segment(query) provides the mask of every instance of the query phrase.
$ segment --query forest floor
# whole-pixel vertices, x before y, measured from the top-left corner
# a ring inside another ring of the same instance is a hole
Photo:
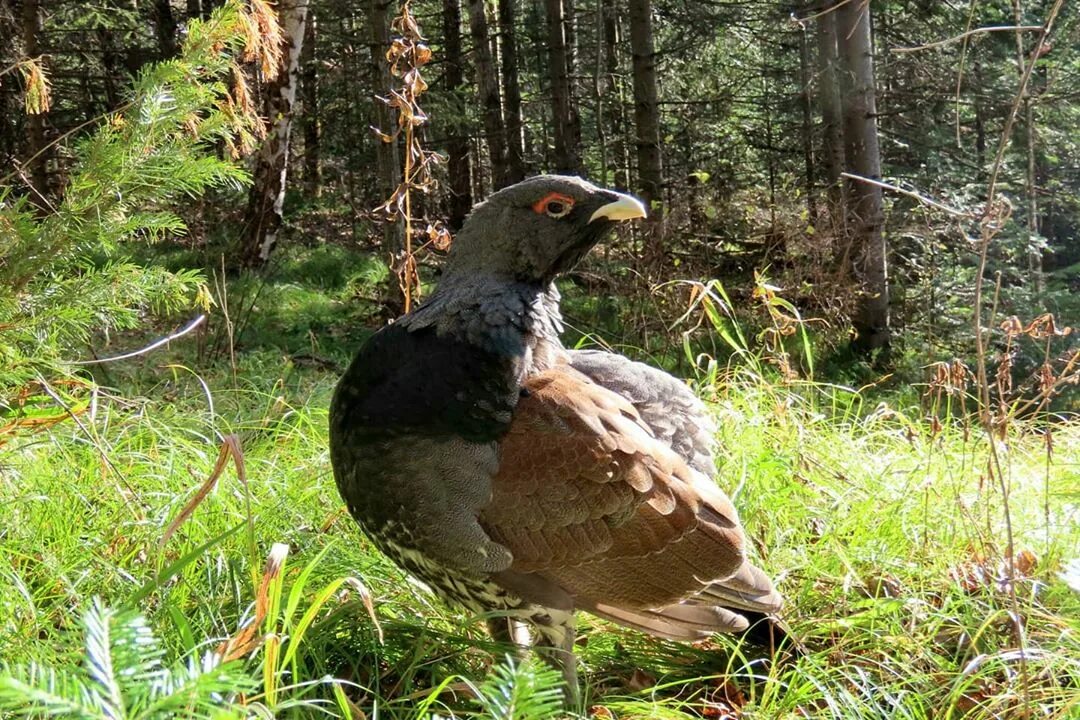
[[[491,685],[478,685],[509,651],[486,640],[483,622],[447,608],[380,556],[344,512],[329,469],[326,408],[338,371],[366,332],[355,301],[375,267],[313,255],[263,285],[230,285],[232,340],[224,323],[139,359],[100,367],[101,391],[73,409],[78,417],[0,446],[0,645],[3,662],[73,669],[86,657],[81,619],[94,598],[143,612],[171,658],[206,653],[237,633],[255,614],[265,559],[276,542],[288,547],[284,571],[266,588],[273,600],[260,622],[281,641],[259,645],[242,663],[260,689],[232,700],[285,717],[334,716],[404,718],[431,716],[531,718],[530,709],[500,710]],[[653,640],[583,615],[578,646],[585,686],[583,713],[600,718],[1076,718],[1080,710],[1080,421],[1062,421],[1053,430],[1053,459],[1048,462],[1045,435],[1019,422],[992,449],[982,432],[959,416],[928,422],[916,399],[817,383],[779,383],[751,362],[733,364],[696,385],[717,416],[721,445],[718,480],[735,499],[758,557],[788,599],[784,617],[806,652],[774,663],[758,649],[724,636],[692,646]],[[237,443],[247,478],[241,483],[229,454],[215,487],[166,541],[166,530],[208,480],[226,440]],[[990,472],[993,451],[1001,465],[1001,478]]]

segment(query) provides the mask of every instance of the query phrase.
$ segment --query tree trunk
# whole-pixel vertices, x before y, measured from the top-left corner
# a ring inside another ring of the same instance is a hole
[[[50,193],[48,167],[50,152],[47,145],[45,129],[45,113],[29,114],[26,120],[27,132],[25,151],[26,163],[30,185],[30,199],[37,207],[44,210],[50,206],[47,198]],[[37,58],[41,54],[39,44],[43,28],[43,21],[39,0],[23,0],[22,11],[22,21],[23,51],[26,57]]]
[[[603,13],[604,59],[608,91],[612,96],[609,115],[613,142],[612,153],[614,157],[615,165],[613,176],[615,187],[626,189],[630,188],[629,165],[626,139],[623,89],[619,74],[619,62],[617,50],[620,40],[618,16],[615,0],[603,0]]]
[[[495,190],[510,184],[506,148],[506,127],[503,120],[499,79],[493,55],[491,51],[491,42],[486,13],[486,0],[467,0],[478,91],[483,111],[483,122],[491,163],[492,183]]]
[[[23,104],[16,82],[0,82],[0,167],[12,168],[19,151],[19,139],[25,135],[22,126],[25,118],[21,108]],[[21,22],[16,16],[17,9],[10,0],[0,0],[0,37],[11,38],[10,42],[0,43],[0,67],[12,67],[22,56],[21,48],[15,39],[21,37]]]
[[[155,28],[158,42],[159,54],[162,59],[167,59],[173,57],[177,51],[176,35],[177,29],[177,24],[172,11],[170,0],[154,0],[153,10]]]
[[[816,163],[814,155],[812,106],[812,78],[810,49],[806,29],[800,26],[798,40],[800,53],[799,64],[801,87],[799,97],[799,102],[802,118],[801,137],[804,165],[804,186],[809,222],[817,223],[817,214],[815,184],[814,180]]]
[[[594,117],[597,147],[600,161],[600,173],[598,182],[604,185],[610,185],[606,122],[604,104],[605,86],[603,70],[604,66],[604,39],[605,21],[604,0],[595,0],[594,22],[595,42],[595,53],[592,80],[595,104],[594,109]]]
[[[976,137],[975,139],[976,163],[979,169],[979,182],[986,182],[986,136],[985,119],[986,111],[983,105],[982,93],[976,90],[973,94],[973,107]],[[982,70],[980,61],[973,62],[972,75],[975,88],[982,88]]]
[[[507,137],[507,182],[511,184],[521,181],[525,177],[523,124],[522,115],[522,101],[519,78],[518,57],[516,34],[516,0],[498,0],[498,7],[501,43],[502,75],[504,86],[505,112],[505,129]]]
[[[1038,211],[1036,195],[1036,143],[1034,107],[1031,98],[1031,87],[1030,82],[1021,99],[1021,110],[1024,120],[1023,127],[1026,158],[1025,179],[1025,200],[1027,239],[1027,255],[1029,279],[1036,292],[1043,292],[1045,288],[1042,263],[1042,253],[1038,241]],[[1027,62],[1022,31],[1017,31],[1015,35],[1018,74],[1022,78],[1025,72]],[[1017,26],[1023,25],[1023,14],[1018,0],[1013,0],[1014,19]],[[1035,62],[1037,58],[1030,58],[1030,62]]]
[[[822,117],[822,137],[825,177],[833,237],[838,248],[847,243],[844,219],[845,210],[841,174],[846,164],[840,99],[837,75],[839,64],[836,25],[836,11],[831,9],[834,3],[828,2],[817,19],[818,77],[818,99]]]
[[[368,24],[371,32],[370,59],[371,87],[375,89],[372,96],[387,95],[395,83],[389,66],[384,55],[391,46],[389,10],[394,0],[368,0]],[[388,142],[375,138],[375,151],[378,198],[380,202],[389,199],[397,187],[402,170],[399,161],[399,150],[397,141]],[[383,222],[381,227],[383,250],[395,256],[404,249],[404,222]],[[388,135],[393,135],[396,129],[396,120],[392,110],[378,99],[374,99],[372,106],[372,124]]]
[[[880,157],[877,134],[873,61],[871,39],[869,3],[848,2],[838,7],[836,20],[840,54],[844,66],[843,81],[845,151],[850,171],[857,175],[880,180]],[[881,189],[867,182],[851,181],[849,191],[849,219],[856,257],[853,269],[861,290],[859,304],[853,322],[856,333],[852,348],[861,354],[887,350],[890,342],[889,296],[886,245],[882,230],[883,216]]]
[[[307,0],[280,0],[277,9],[283,33],[282,59],[275,79],[265,84],[265,112],[271,123],[268,134],[257,154],[246,216],[243,239],[242,260],[247,266],[259,266],[266,263],[275,247],[283,222],[282,211],[285,195],[290,139],[299,74],[299,62],[305,34],[305,24],[308,5]]]
[[[310,198],[318,198],[321,193],[322,178],[321,157],[321,121],[319,107],[319,84],[316,17],[313,11],[309,10],[306,25],[301,61],[302,114],[304,135],[304,182],[305,194]]]
[[[629,0],[630,36],[633,67],[633,82],[635,135],[638,169],[638,182],[642,198],[650,213],[649,226],[649,247],[654,260],[658,259],[658,254],[662,248],[661,228],[663,211],[661,203],[662,177],[662,158],[661,153],[656,69],[651,22],[651,0]]]
[[[465,122],[464,77],[462,50],[460,0],[443,0],[443,30],[444,40],[443,59],[445,67],[444,78],[447,94],[452,101],[450,118],[444,118],[450,132],[446,142],[448,178],[449,182],[448,223],[452,230],[460,229],[472,205],[468,136],[463,127]]]
[[[580,120],[573,105],[570,58],[567,34],[566,7],[569,0],[545,0],[545,5],[548,34],[548,61],[552,92],[552,99],[555,170],[560,173],[577,174],[581,173],[580,146]]]
[[[186,0],[186,14],[189,19],[197,19],[202,17],[203,13],[202,4],[201,0]]]

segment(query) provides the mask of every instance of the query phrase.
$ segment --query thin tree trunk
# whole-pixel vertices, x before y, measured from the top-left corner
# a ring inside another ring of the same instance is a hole
[[[305,30],[303,49],[301,55],[301,86],[303,107],[302,113],[304,136],[304,182],[305,194],[310,198],[318,198],[321,193],[322,179],[321,156],[321,122],[319,106],[319,85],[316,14],[309,9]]]
[[[844,216],[845,209],[841,176],[846,163],[841,112],[841,105],[837,75],[839,64],[836,25],[836,11],[831,9],[834,3],[828,2],[817,19],[816,29],[818,53],[818,97],[822,118],[822,138],[826,185],[833,235],[837,249],[847,244]]]
[[[243,262],[249,266],[258,266],[266,263],[276,245],[283,222],[282,210],[285,196],[290,140],[299,75],[299,62],[305,34],[305,24],[308,5],[307,0],[280,0],[277,9],[283,32],[284,47],[277,77],[266,85],[265,113],[272,121],[268,134],[257,154],[252,187],[250,192],[243,239]]]
[[[390,9],[395,0],[368,0],[368,24],[371,32],[370,67],[374,96],[387,94],[395,82],[384,55],[391,45],[390,34]],[[375,142],[377,189],[380,202],[389,199],[399,184],[400,167],[398,142],[386,142],[376,137]],[[404,249],[404,231],[402,222],[385,222],[381,225],[383,250],[395,256]],[[373,124],[385,134],[392,135],[397,127],[393,111],[384,103],[375,98],[372,107]]]
[[[518,57],[516,34],[516,0],[498,0],[498,9],[501,45],[502,76],[504,85],[505,115],[504,125],[507,139],[507,183],[511,184],[521,181],[525,175],[523,122],[522,117],[522,101],[519,78]]]
[[[837,27],[840,55],[844,65],[843,80],[845,150],[850,170],[854,174],[880,180],[880,157],[876,125],[875,93],[869,3],[848,2],[838,7]],[[883,214],[881,189],[868,183],[852,181],[849,192],[850,205],[848,217],[856,251],[855,276],[861,287],[859,305],[853,321],[856,334],[852,347],[862,354],[888,349],[890,341],[889,297],[886,244],[882,230]]]
[[[979,168],[979,181],[985,181],[986,165],[986,139],[985,116],[986,111],[983,105],[981,92],[982,84],[982,72],[981,63],[977,61],[973,64],[972,74],[975,90],[972,94],[976,137],[975,139],[976,163]]]
[[[593,75],[593,89],[595,102],[594,115],[596,136],[600,159],[600,173],[599,182],[605,185],[609,184],[609,167],[607,142],[606,119],[604,115],[604,83],[603,79],[604,57],[604,0],[595,0],[595,26],[594,30],[596,39]]]
[[[548,57],[552,99],[555,170],[561,173],[576,174],[581,172],[580,147],[580,122],[573,105],[566,17],[566,0],[545,0],[545,5],[548,34]]]
[[[643,200],[650,213],[648,238],[651,260],[658,260],[662,247],[662,220],[663,210],[661,204],[662,172],[656,68],[651,19],[651,0],[629,0],[630,37],[633,67],[633,84],[635,128],[635,140],[638,168],[638,182]]]
[[[801,87],[799,101],[802,118],[801,135],[804,165],[804,186],[808,215],[811,223],[817,222],[817,212],[814,176],[816,164],[814,154],[812,104],[812,78],[810,50],[806,28],[798,28],[799,38],[800,62],[799,66]]]
[[[39,208],[44,209],[48,207],[49,183],[48,166],[50,153],[47,146],[45,127],[45,113],[38,113],[27,116],[27,141],[25,149],[26,164],[29,174],[31,201]],[[43,21],[39,0],[23,0],[22,13],[23,50],[26,57],[37,58],[40,54],[39,40],[43,29]]]
[[[203,13],[202,4],[201,0],[186,0],[186,14],[189,19],[197,19],[202,17]]]
[[[449,227],[454,230],[460,229],[472,205],[468,136],[463,131],[465,110],[463,93],[464,77],[462,50],[460,0],[443,0],[443,28],[444,42],[443,59],[445,68],[444,77],[447,93],[453,100],[453,116],[448,119],[449,135],[446,142],[449,189],[448,216]]]
[[[474,62],[476,71],[478,92],[483,110],[483,123],[491,162],[492,182],[496,190],[509,184],[509,177],[506,147],[506,127],[503,119],[499,80],[491,48],[491,42],[486,12],[486,4],[484,0],[468,0],[469,22],[473,45]]]
[[[1045,288],[1042,264],[1042,252],[1038,244],[1038,211],[1036,193],[1036,141],[1034,108],[1031,98],[1031,88],[1029,83],[1021,99],[1021,109],[1024,119],[1024,145],[1026,156],[1025,181],[1025,197],[1027,240],[1027,263],[1031,282],[1037,292],[1043,292]],[[1017,31],[1015,36],[1018,74],[1023,77],[1027,62],[1022,31]],[[1019,0],[1012,0],[1014,18],[1017,26],[1023,25],[1023,15]],[[1035,62],[1036,58],[1030,58],[1030,62]]]
[[[768,206],[770,219],[768,243],[770,247],[770,255],[777,250],[773,246],[778,236],[777,229],[777,202],[776,198],[777,182],[776,156],[773,127],[773,116],[771,100],[771,91],[772,87],[768,64],[763,60],[761,75],[763,101],[759,107],[764,117],[766,172],[767,170],[769,198]],[[777,254],[783,256],[786,252],[785,248],[780,248]]]

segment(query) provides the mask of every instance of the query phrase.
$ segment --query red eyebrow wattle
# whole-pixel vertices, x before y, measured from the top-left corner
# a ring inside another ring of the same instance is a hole
[[[572,208],[576,201],[573,198],[558,192],[551,192],[540,200],[533,204],[532,209],[538,214],[543,214],[547,205],[551,202],[556,201],[562,202],[567,204]]]

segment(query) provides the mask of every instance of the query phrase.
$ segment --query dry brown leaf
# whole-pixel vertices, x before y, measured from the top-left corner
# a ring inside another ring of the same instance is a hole
[[[345,578],[346,591],[342,599],[347,599],[348,590],[352,590],[358,594],[372,622],[375,627],[380,644],[384,644],[384,634],[375,612],[372,596],[367,588],[359,579],[352,577]]]
[[[256,596],[255,614],[251,621],[235,635],[224,642],[217,648],[216,653],[225,663],[243,657],[262,645],[263,638],[255,636],[266,618],[269,606],[269,594],[271,583],[281,572],[289,551],[289,545],[282,543],[274,543],[268,556]]]
[[[1007,591],[1011,580],[1019,580],[1031,577],[1038,565],[1038,557],[1029,550],[1022,550],[1014,555],[1012,579],[1006,560],[994,562],[979,552],[973,552],[969,558],[950,569],[949,574],[964,592],[971,594],[986,589],[1001,591]]]
[[[636,668],[627,682],[627,688],[634,692],[639,692],[656,686],[656,678],[644,670]]]
[[[217,460],[209,476],[203,483],[193,497],[167,527],[158,545],[162,547],[182,525],[215,487],[230,457],[232,457],[238,478],[243,486],[247,486],[247,481],[242,450],[238,436],[230,434],[224,437]]]

